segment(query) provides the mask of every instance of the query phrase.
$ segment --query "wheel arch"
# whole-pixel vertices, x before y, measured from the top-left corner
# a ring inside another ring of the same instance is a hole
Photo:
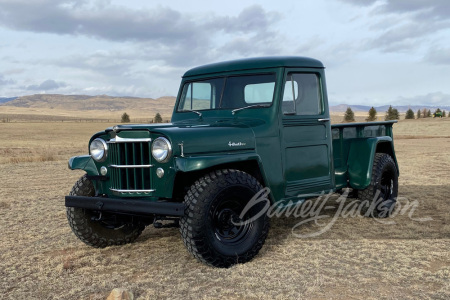
[[[399,169],[398,164],[395,153],[394,148],[393,141],[387,141],[381,140],[383,141],[379,141],[376,146],[376,152],[374,153],[385,153],[390,155],[393,159],[394,160],[397,171],[397,175],[399,175]]]
[[[216,163],[203,164],[202,159],[193,160],[186,165],[193,166],[191,167],[182,169],[177,171],[174,182],[173,198],[178,201],[182,201],[185,194],[192,184],[201,177],[215,170],[224,169],[233,169],[245,172],[254,177],[259,181],[262,186],[267,186],[267,181],[260,161],[258,156],[253,157],[249,157],[245,160],[237,159],[232,159],[226,162],[220,161],[216,161]],[[199,167],[195,168],[194,166],[204,166],[203,168]]]
[[[353,189],[363,189],[370,185],[372,178],[372,168],[376,153],[385,153],[390,155],[394,161],[397,169],[397,173],[399,174],[397,161],[394,150],[393,141],[391,137],[385,136],[383,137],[379,137],[363,139],[357,139],[352,142],[350,146],[349,154],[347,163],[349,184]]]

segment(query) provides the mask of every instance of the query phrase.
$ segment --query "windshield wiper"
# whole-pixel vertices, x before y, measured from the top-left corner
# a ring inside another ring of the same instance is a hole
[[[192,112],[198,114],[199,118],[203,117],[202,116],[202,113],[201,113],[197,111],[193,110],[182,109],[184,110],[181,110],[181,112]]]
[[[248,108],[263,107],[268,107],[271,105],[263,104],[255,104],[257,105],[252,105],[240,108],[239,108],[232,110],[232,114],[234,115],[237,111],[243,110]]]

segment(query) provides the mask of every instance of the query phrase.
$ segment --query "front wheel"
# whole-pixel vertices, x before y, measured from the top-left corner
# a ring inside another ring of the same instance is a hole
[[[102,248],[113,245],[119,245],[133,242],[141,233],[146,226],[138,223],[133,223],[132,217],[121,217],[117,215],[108,213],[101,213],[81,208],[71,207],[67,207],[66,211],[69,224],[72,230],[77,237],[86,244],[98,248]],[[69,195],[78,196],[95,196],[95,191],[92,183],[85,174],[76,182]]]
[[[361,211],[364,215],[379,218],[385,218],[390,216],[394,210],[398,194],[398,172],[394,161],[390,155],[383,153],[376,153],[372,170],[372,179],[370,185],[365,189],[358,191],[358,198],[364,203]]]
[[[212,172],[196,181],[192,186],[185,197],[186,209],[185,214],[180,221],[180,229],[183,240],[187,248],[197,259],[211,266],[226,268],[238,263],[244,263],[251,260],[259,251],[262,247],[268,234],[269,228],[269,217],[262,211],[269,200],[264,200],[248,209],[246,213],[242,213],[251,199],[264,188],[253,176],[241,171],[226,169]]]

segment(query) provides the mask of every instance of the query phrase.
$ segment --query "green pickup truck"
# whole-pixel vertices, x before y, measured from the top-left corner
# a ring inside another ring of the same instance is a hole
[[[152,224],[157,228],[173,226],[179,227],[182,238],[188,250],[200,261],[216,267],[227,267],[251,260],[263,246],[269,230],[269,216],[260,212],[272,204],[278,207],[297,205],[324,192],[338,192],[351,187],[366,204],[366,216],[387,217],[395,205],[398,188],[398,166],[394,150],[392,127],[396,121],[331,125],[323,63],[317,60],[303,57],[269,57],[247,59],[216,63],[190,69],[184,74],[170,123],[160,124],[118,125],[93,135],[89,142],[89,155],[73,157],[69,162],[69,169],[82,169],[87,173],[78,180],[65,200],[68,221],[75,235],[85,243],[96,248],[133,242],[145,227]],[[271,192],[263,200],[253,201],[263,190]]]

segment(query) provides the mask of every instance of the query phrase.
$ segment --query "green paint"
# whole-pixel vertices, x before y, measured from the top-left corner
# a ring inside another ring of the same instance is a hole
[[[332,190],[338,190],[348,186],[361,189],[370,183],[373,160],[376,151],[389,152],[396,162],[393,144],[392,125],[397,121],[385,122],[359,123],[329,125],[329,111],[324,68],[321,62],[313,59],[297,57],[280,57],[250,59],[220,63],[194,68],[184,73],[172,118],[172,123],[160,124],[121,125],[96,134],[90,139],[101,138],[107,141],[114,139],[152,139],[143,143],[133,142],[126,145],[111,145],[114,149],[103,163],[94,162],[90,156],[73,157],[69,162],[70,169],[83,169],[90,175],[98,175],[102,165],[108,168],[107,179],[97,182],[97,192],[112,197],[139,197],[154,201],[173,198],[174,189],[180,188],[174,185],[177,175],[199,176],[201,170],[210,171],[232,164],[238,166],[248,163],[257,168],[266,186],[270,188],[273,201],[286,200],[302,194],[311,194]],[[151,143],[160,136],[167,138],[172,145],[172,156],[167,162],[159,163],[150,155]],[[152,189],[152,192],[134,192],[121,194],[110,190],[118,186],[133,189]],[[119,169],[110,165],[151,165],[150,169],[140,167]],[[255,99],[264,99],[260,105],[233,112],[233,110],[255,103]],[[199,113],[187,111],[185,101],[190,101],[194,107]],[[255,75],[270,74],[263,82],[257,81]],[[160,178],[156,176],[156,168],[164,169],[164,176]],[[178,108],[182,98],[185,102],[182,106],[185,112]]]
[[[68,165],[69,169],[74,170],[78,169],[86,171],[87,175],[95,176],[99,175],[98,170],[94,162],[94,161],[90,155],[86,155],[82,156],[78,156],[70,158],[69,161]]]

